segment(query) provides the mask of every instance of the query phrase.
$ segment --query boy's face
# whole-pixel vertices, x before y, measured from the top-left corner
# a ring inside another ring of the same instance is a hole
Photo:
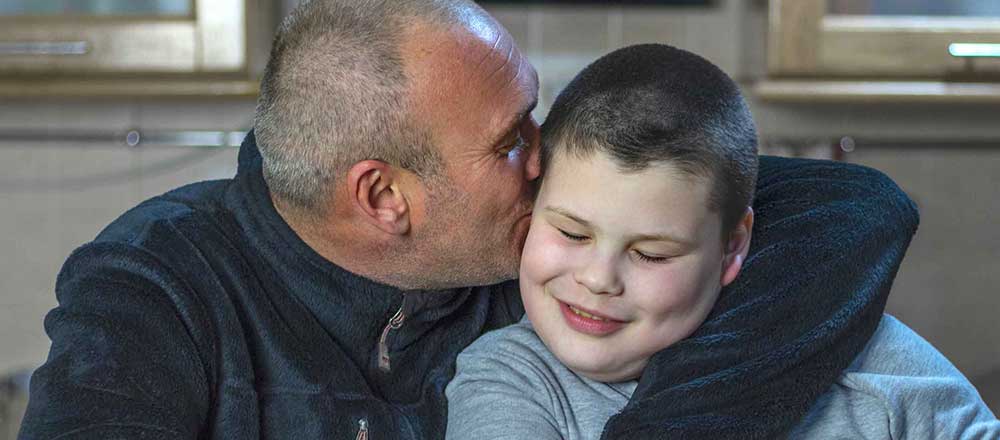
[[[670,165],[657,165],[637,173],[622,173],[607,156],[597,153],[584,159],[558,154],[550,163],[537,198],[530,229],[523,252],[520,273],[521,294],[529,318],[544,343],[566,365],[579,374],[606,383],[638,378],[651,355],[691,334],[702,323],[714,305],[721,287],[734,279],[746,252],[752,215],[736,229],[747,228],[744,242],[734,242],[733,234],[723,239],[720,215],[708,209],[710,187],[707,179],[689,177]]]

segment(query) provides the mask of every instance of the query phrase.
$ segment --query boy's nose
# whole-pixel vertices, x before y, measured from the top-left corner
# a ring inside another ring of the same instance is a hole
[[[623,290],[623,286],[620,280],[614,259],[605,257],[603,258],[598,257],[593,259],[587,264],[578,269],[574,275],[576,282],[586,287],[591,293],[601,295],[620,295]]]

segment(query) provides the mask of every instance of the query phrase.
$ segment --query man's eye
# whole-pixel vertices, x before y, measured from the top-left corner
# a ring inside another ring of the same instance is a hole
[[[568,239],[575,241],[583,241],[589,238],[587,236],[572,234],[564,230],[557,228],[561,234],[567,238]]]
[[[648,255],[636,250],[632,250],[633,253],[640,261],[654,263],[663,263],[668,261],[671,257],[655,256]]]
[[[503,156],[508,156],[511,152],[525,149],[526,143],[522,136],[518,135],[513,143],[502,148],[498,150],[498,155]]]

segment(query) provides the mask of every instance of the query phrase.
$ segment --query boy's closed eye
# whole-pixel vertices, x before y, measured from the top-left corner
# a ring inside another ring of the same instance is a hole
[[[629,252],[635,258],[642,262],[653,263],[665,263],[672,259],[674,255],[663,255],[656,253],[634,249]],[[569,240],[576,242],[583,242],[588,240],[591,238],[586,235],[574,233],[558,226],[552,226],[564,237]]]
[[[672,256],[664,256],[652,254],[648,254],[638,250],[633,249],[631,252],[635,257],[641,261],[645,262],[654,263],[665,263],[671,260]]]
[[[557,227],[555,228],[565,237],[570,240],[575,241],[584,241],[590,238],[585,235],[580,235],[569,232],[561,228]]]

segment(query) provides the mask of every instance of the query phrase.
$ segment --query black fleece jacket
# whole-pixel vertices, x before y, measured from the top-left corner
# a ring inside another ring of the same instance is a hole
[[[404,292],[348,272],[328,262],[303,243],[275,211],[261,174],[260,160],[252,133],[241,150],[239,171],[233,179],[192,184],[147,201],[130,210],[70,256],[57,279],[58,306],[47,315],[44,325],[53,343],[47,362],[32,376],[29,405],[20,439],[106,439],[111,438],[184,439],[432,439],[444,437],[446,416],[445,385],[452,376],[456,354],[483,332],[517,321],[524,312],[514,283],[435,292]],[[753,250],[738,283],[724,292],[704,331],[656,356],[628,408],[608,423],[604,438],[653,438],[678,433],[682,438],[769,437],[786,431],[862,348],[878,322],[892,278],[917,222],[912,204],[887,177],[866,168],[825,162],[762,158]]]

